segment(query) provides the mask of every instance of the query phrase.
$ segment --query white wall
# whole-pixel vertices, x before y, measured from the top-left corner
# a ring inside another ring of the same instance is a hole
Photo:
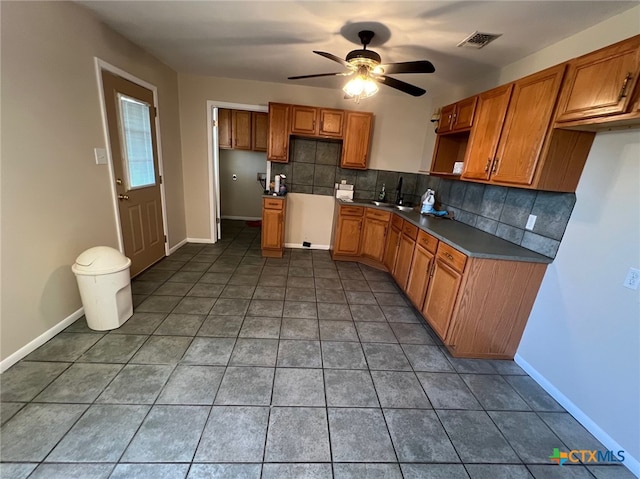
[[[186,238],[182,184],[178,106],[177,74],[152,56],[100,23],[85,8],[69,2],[0,2],[1,14],[2,72],[2,288],[0,359],[5,359],[77,312],[81,307],[77,284],[70,268],[78,255],[87,248],[98,245],[118,247],[118,235],[110,186],[112,180],[106,165],[95,165],[93,147],[106,147],[100,108],[100,97],[94,63],[94,55],[158,87],[159,112],[168,222],[168,234],[171,246]]]
[[[221,149],[219,159],[221,217],[225,218],[232,217],[239,219],[244,218],[261,218],[262,210],[262,197],[264,190],[258,181],[256,173],[266,173],[266,153],[233,149],[229,150]],[[236,181],[231,177],[236,174]]]
[[[578,199],[555,261],[549,266],[518,350],[519,360],[523,360],[575,406],[578,418],[583,413],[599,428],[636,459],[640,458],[640,293],[621,286],[629,267],[640,268],[640,133],[636,130],[626,132],[610,132],[597,134],[576,194]]]
[[[640,268],[640,134],[637,129],[624,132],[598,133],[578,187],[576,205],[556,258],[548,269],[518,350],[517,360],[550,391],[607,446],[613,448],[617,443],[628,452],[626,464],[640,476],[640,346],[640,295],[621,286],[629,266]],[[504,83],[640,33],[640,10],[639,6],[547,48],[502,70],[499,83]],[[474,93],[471,84],[468,93]]]

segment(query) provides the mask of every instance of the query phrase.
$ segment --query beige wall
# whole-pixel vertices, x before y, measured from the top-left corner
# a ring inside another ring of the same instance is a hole
[[[310,242],[312,248],[328,249],[331,238],[335,199],[329,196],[289,193],[287,197],[287,206],[285,226],[285,246],[290,247],[301,247],[303,242]]]
[[[219,164],[221,217],[228,217],[261,218],[262,198],[264,191],[261,185],[257,180],[256,173],[266,173],[266,153],[233,149],[235,150],[220,150],[220,159]],[[238,176],[235,181],[231,178],[234,174]]]
[[[68,2],[1,2],[2,140],[1,216],[2,226],[2,288],[0,357],[4,359],[42,334],[79,309],[81,304],[75,280],[70,268],[78,254],[90,246],[103,245],[117,247],[118,241],[107,166],[94,164],[93,147],[106,147],[100,109],[100,100],[94,65],[94,55],[158,87],[164,170],[170,243],[174,245],[186,237],[184,217],[183,190],[176,73],[98,22],[82,7]]]
[[[604,443],[606,448],[626,450],[625,463],[636,475],[640,474],[640,410],[637,405],[640,394],[640,292],[624,288],[622,284],[629,267],[640,268],[640,169],[638,165],[640,154],[640,134],[637,130],[604,132],[597,134],[576,192],[577,201],[556,258],[547,271],[518,350],[518,359],[542,385],[566,402],[562,404]],[[640,33],[640,5],[511,65],[502,70],[498,84],[505,83]]]
[[[344,100],[339,89],[316,88],[297,85],[293,82],[285,84],[196,76],[179,74],[183,169],[185,189],[187,236],[191,238],[208,238],[210,234],[209,215],[209,182],[207,178],[207,100],[255,105],[267,105],[270,101],[340,108],[373,112],[375,116],[369,168],[413,172],[417,172],[422,161],[426,135],[433,134],[429,120],[432,112],[431,95],[416,98],[403,94],[381,90],[379,94],[356,105],[353,101]],[[319,221],[309,233],[314,237],[332,226]]]

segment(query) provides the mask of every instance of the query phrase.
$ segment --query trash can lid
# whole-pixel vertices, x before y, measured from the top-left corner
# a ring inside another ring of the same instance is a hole
[[[104,274],[117,272],[127,268],[131,265],[131,260],[117,250],[113,248],[105,246],[97,246],[89,249],[80,254],[72,268],[73,272],[77,274],[83,275]]]

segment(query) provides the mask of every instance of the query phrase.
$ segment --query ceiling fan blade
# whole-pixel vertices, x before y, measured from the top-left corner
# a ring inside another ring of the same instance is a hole
[[[345,60],[330,53],[318,51],[314,51],[312,52],[334,61],[346,67],[350,66]]]
[[[311,78],[319,77],[340,76],[346,76],[352,74],[352,72],[341,72],[337,73],[328,73],[318,74],[304,75],[298,76],[288,77],[289,80],[293,80]]]
[[[379,68],[383,68],[384,74],[418,73],[435,73],[435,68],[431,62],[426,60],[419,60],[421,61],[400,62],[380,65]]]
[[[388,86],[401,91],[409,94],[416,97],[420,96],[426,93],[426,90],[402,81],[390,77],[379,75],[381,76],[372,76],[372,78],[381,83]]]

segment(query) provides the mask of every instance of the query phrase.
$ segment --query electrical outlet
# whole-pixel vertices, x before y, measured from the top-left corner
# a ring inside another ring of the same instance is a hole
[[[527,221],[525,228],[528,230],[533,230],[537,217],[536,215],[532,215],[530,214]]]
[[[635,268],[629,268],[629,270],[623,284],[626,287],[633,290],[637,290],[640,285],[640,270]]]

